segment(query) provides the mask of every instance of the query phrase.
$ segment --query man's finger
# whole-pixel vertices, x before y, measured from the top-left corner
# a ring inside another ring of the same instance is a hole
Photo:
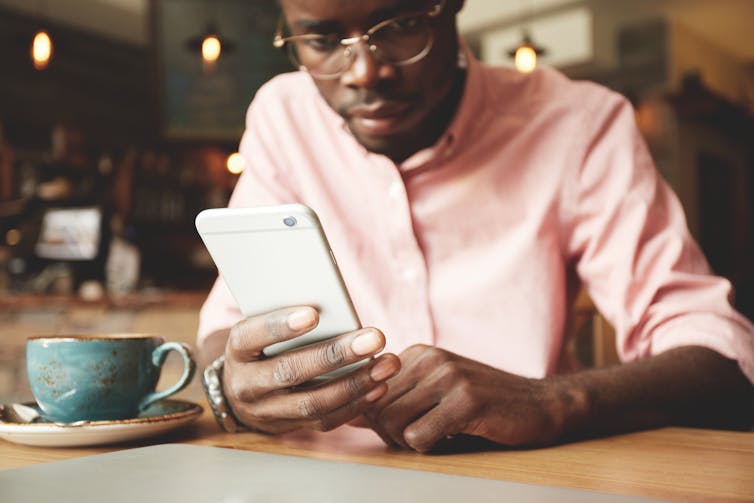
[[[444,398],[439,404],[424,414],[415,421],[404,428],[403,433],[403,439],[410,448],[420,452],[426,452],[430,450],[440,441],[450,436],[463,432],[463,428],[467,420],[467,409],[450,396]]]
[[[357,428],[371,428],[371,425],[368,420],[364,415],[361,415],[356,417],[352,420],[347,423],[349,426]]]
[[[329,431],[351,421],[355,418],[361,416],[366,409],[371,405],[375,398],[385,393],[387,389],[387,384],[381,382],[367,394],[355,400],[350,401],[326,415],[315,420],[309,427],[321,431]]]
[[[437,387],[422,383],[384,407],[377,415],[375,423],[379,425],[381,430],[396,443],[405,447],[409,446],[404,437],[404,431],[407,426],[435,407],[441,399],[437,394]]]
[[[385,337],[378,329],[366,328],[302,348],[301,348],[255,362],[253,379],[257,388],[263,394],[308,383],[315,378],[356,362],[369,358],[383,349],[385,345]],[[400,364],[396,362],[398,369]]]
[[[249,427],[254,431],[270,434],[282,434],[298,430],[302,426],[300,421],[286,420],[271,421],[261,420],[252,412],[255,405],[241,402],[234,407],[233,411],[235,416],[240,422]]]
[[[395,355],[385,354],[359,369],[314,388],[300,389],[287,393],[271,393],[253,404],[253,414],[262,419],[304,420],[311,423],[321,421],[336,410],[363,398],[372,403],[384,394],[385,389],[375,391],[386,380],[400,370],[400,361]],[[364,411],[359,411],[358,414],[345,418],[343,422],[347,421]]]
[[[236,361],[253,361],[259,359],[264,348],[274,343],[292,339],[309,331],[317,325],[319,318],[316,309],[308,306],[301,306],[282,309],[244,319],[232,327],[226,346],[226,358],[231,358]]]

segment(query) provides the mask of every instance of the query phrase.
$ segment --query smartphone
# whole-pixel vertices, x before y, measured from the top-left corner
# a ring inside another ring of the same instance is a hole
[[[281,308],[302,305],[312,306],[319,311],[319,324],[311,331],[292,340],[279,342],[266,347],[263,352],[267,356],[273,356],[289,350],[315,343],[362,327],[318,218],[312,209],[302,204],[287,204],[264,207],[208,209],[199,213],[195,222],[197,230],[245,318]]]

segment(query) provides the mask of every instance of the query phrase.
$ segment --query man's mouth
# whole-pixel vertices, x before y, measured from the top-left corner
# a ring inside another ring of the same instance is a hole
[[[352,107],[348,111],[349,124],[353,128],[355,133],[368,136],[387,136],[392,134],[399,130],[405,118],[406,113],[409,109],[409,105],[405,103],[395,102],[376,102],[368,105],[361,105]]]

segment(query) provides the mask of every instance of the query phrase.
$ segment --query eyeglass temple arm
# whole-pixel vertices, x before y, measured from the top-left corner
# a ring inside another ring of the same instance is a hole
[[[284,18],[282,13],[278,18],[277,25],[273,41],[273,46],[276,48],[282,48],[285,44],[285,40],[283,36],[284,24]]]

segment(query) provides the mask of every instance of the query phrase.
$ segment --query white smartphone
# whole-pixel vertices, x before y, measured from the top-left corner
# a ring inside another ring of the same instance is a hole
[[[359,320],[318,218],[312,209],[302,204],[287,204],[266,207],[207,209],[198,214],[195,223],[202,240],[245,317],[261,314],[280,308],[303,305],[315,307],[319,313],[319,324],[311,331],[292,340],[272,344],[263,350],[265,356],[271,356],[361,328]]]

